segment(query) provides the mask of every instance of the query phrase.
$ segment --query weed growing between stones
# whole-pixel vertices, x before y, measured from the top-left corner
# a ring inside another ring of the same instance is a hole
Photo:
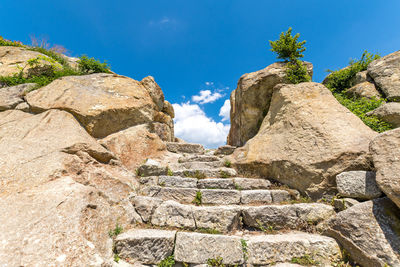
[[[313,259],[313,257],[307,254],[304,255],[300,257],[294,257],[291,259],[291,263],[293,263],[305,266],[310,266],[319,265],[320,263]]]
[[[248,258],[248,245],[246,240],[244,239],[239,240],[241,241],[242,250],[244,259],[244,262],[247,262]]]
[[[188,171],[184,171],[183,173],[185,177],[195,178],[199,179],[203,179],[206,178],[206,175],[203,173],[197,170],[196,169],[195,173],[192,173]]]
[[[197,206],[200,206],[202,203],[202,195],[201,191],[197,191],[196,194],[196,195],[193,201],[191,202]]]
[[[222,232],[216,229],[210,228],[199,228],[195,230],[197,231],[196,232],[208,234],[222,234]]]
[[[225,267],[225,264],[223,263],[223,259],[222,257],[218,257],[213,259],[208,259],[207,261],[207,265],[217,267]]]
[[[169,176],[173,176],[173,172],[168,166],[167,175]]]
[[[120,259],[120,258],[119,254],[115,253],[114,252],[114,257],[113,257],[115,262],[117,262],[118,263]]]
[[[230,178],[231,176],[229,173],[221,170],[219,173],[221,178]]]
[[[175,264],[174,255],[170,255],[172,256],[169,256],[160,262],[157,266],[160,267],[173,267]]]
[[[231,162],[229,160],[225,160],[224,162],[224,166],[229,168],[230,166],[231,168]]]
[[[274,227],[273,225],[264,225],[261,221],[257,219],[256,221],[257,225],[257,228],[264,232],[268,234],[275,234],[277,232]]]
[[[114,229],[109,231],[109,233],[108,233],[110,238],[113,238],[117,236],[121,233],[123,232],[123,227],[118,224],[118,222],[117,222],[115,227]]]

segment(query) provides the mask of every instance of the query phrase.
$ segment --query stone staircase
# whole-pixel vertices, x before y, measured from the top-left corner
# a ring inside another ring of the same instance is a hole
[[[310,266],[330,266],[341,258],[340,248],[334,239],[319,235],[315,226],[335,213],[333,206],[320,203],[302,203],[300,195],[297,191],[286,188],[277,188],[269,180],[237,177],[237,173],[224,158],[223,154],[216,156],[213,151],[207,153],[202,146],[196,144],[170,143],[167,146],[170,151],[181,155],[177,163],[171,163],[168,167],[168,175],[164,175],[165,167],[160,166],[152,167],[152,174],[157,173],[158,167],[160,175],[139,177],[140,189],[137,195],[131,198],[132,203],[143,222],[133,229],[119,235],[115,240],[115,252],[120,258],[132,263],[153,264],[174,260],[175,264],[192,265],[207,264],[212,266],[241,265],[254,266],[258,265],[267,266],[278,264],[300,263]]]

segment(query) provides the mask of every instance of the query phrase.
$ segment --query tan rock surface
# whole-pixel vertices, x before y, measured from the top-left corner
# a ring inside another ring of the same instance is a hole
[[[364,83],[360,83],[346,90],[345,93],[350,96],[360,97],[373,98],[379,99],[381,96],[377,89],[376,89],[374,84],[369,82],[362,82]]]
[[[47,59],[50,58],[45,55],[38,52],[27,50],[26,48],[9,46],[0,46],[0,76],[9,76],[20,72],[20,68],[24,69],[24,73],[30,72],[29,71],[34,68],[28,65],[28,60],[37,58],[38,57],[42,57]],[[40,60],[40,63],[46,65],[50,65],[50,63],[44,60]],[[61,67],[60,63],[53,63],[57,66]]]
[[[378,185],[387,196],[400,207],[400,128],[398,128],[393,130],[385,132],[376,137],[370,144],[370,148],[373,158],[373,162],[377,172],[376,175],[376,181]]]
[[[131,127],[127,129],[110,135],[100,141],[105,147],[114,153],[128,169],[134,171],[148,158],[158,158],[162,156],[166,153],[166,146],[158,135],[150,132],[147,125],[142,124],[137,126]]]
[[[116,222],[126,227],[133,221],[141,221],[127,198],[137,185],[132,174],[118,166],[102,164],[113,159],[113,155],[93,139],[79,124],[70,113],[62,111],[52,110],[36,115],[27,114],[20,111],[0,112],[0,116],[3,120],[0,129],[0,215],[0,265],[17,266],[100,266],[103,261],[111,257],[112,243],[107,231],[114,229]]]
[[[368,115],[372,115],[376,116],[382,120],[391,124],[395,127],[400,127],[400,103],[394,102],[391,102],[383,104],[374,110],[366,114]]]
[[[228,145],[237,146],[243,146],[246,142],[257,134],[262,121],[268,112],[274,86],[285,81],[285,63],[279,62],[273,64],[262,70],[246,74],[245,74],[239,79],[237,87],[231,94],[231,110],[230,114],[231,122],[231,128],[228,137]],[[312,77],[312,63],[305,62],[311,77]]]
[[[242,148],[236,149],[233,155],[233,162],[240,172],[274,179],[311,195],[319,196],[328,188],[334,187],[334,179],[336,175],[344,171],[358,169],[368,169],[369,165],[368,143],[378,134],[365,125],[362,121],[343,106],[338,103],[331,93],[325,86],[315,83],[302,83],[297,85],[282,85],[275,87],[269,111],[262,124],[259,133]]]
[[[325,228],[325,234],[334,238],[341,244],[356,262],[362,266],[369,267],[400,266],[400,216],[400,211],[388,198],[380,198],[355,205],[339,213],[327,221],[320,227]]]
[[[112,74],[92,74],[81,76],[70,76],[61,78],[44,87],[27,94],[26,99],[34,112],[40,112],[50,109],[60,109],[72,113],[91,135],[97,138],[101,138],[116,132],[136,125],[153,121],[155,113],[155,105],[147,91],[141,83],[129,78]]]
[[[368,75],[373,78],[375,83],[384,93],[387,99],[394,101],[400,101],[400,50],[376,60],[369,64],[368,69]]]

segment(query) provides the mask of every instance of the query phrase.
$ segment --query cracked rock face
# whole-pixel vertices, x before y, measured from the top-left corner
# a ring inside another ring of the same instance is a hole
[[[153,122],[158,109],[151,96],[142,83],[126,77],[113,74],[92,74],[81,76],[70,76],[61,78],[54,81],[50,84],[26,95],[26,100],[34,112],[39,112],[50,109],[58,109],[65,110],[72,113],[85,128],[89,134],[97,138],[102,138],[108,135],[116,132],[136,125]]]
[[[66,266],[77,266],[100,265],[104,259],[111,258],[112,242],[108,235],[108,231],[115,228],[116,220],[125,227],[132,222],[142,221],[127,199],[135,184],[132,174],[118,166],[103,164],[115,159],[113,155],[93,139],[79,124],[72,115],[64,111],[52,110],[36,115],[13,110],[0,113],[0,204],[0,239],[4,242],[0,243],[0,265],[21,266],[48,266],[55,264]]]
[[[308,194],[312,197],[318,198],[329,190],[333,191],[335,187],[335,176],[341,172],[353,169],[368,170],[370,164],[369,143],[378,134],[367,126],[356,116],[338,102],[326,87],[317,83],[303,83],[295,85],[279,85],[275,87],[268,114],[264,119],[259,132],[256,136],[248,141],[244,147],[235,150],[232,162],[242,173],[264,177],[272,178]]]

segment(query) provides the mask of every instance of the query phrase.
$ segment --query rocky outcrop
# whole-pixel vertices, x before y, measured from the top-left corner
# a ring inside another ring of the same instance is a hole
[[[142,221],[128,201],[128,196],[135,187],[133,175],[117,165],[105,164],[115,162],[115,156],[95,141],[68,112],[56,110],[50,110],[37,115],[27,114],[20,111],[10,111],[0,112],[0,177],[1,183],[0,196],[1,200],[0,211],[2,215],[0,219],[0,265],[21,266],[48,266],[52,265],[77,266],[101,265],[104,260],[111,257],[112,241],[108,235],[109,230],[114,229],[117,222],[125,227],[136,221]]]
[[[379,135],[371,142],[370,147],[373,159],[373,162],[377,172],[376,180],[379,186],[386,195],[394,202],[400,207],[400,129],[393,129],[395,130],[388,131]]]
[[[113,152],[129,170],[134,171],[148,158],[157,158],[163,156],[166,151],[166,145],[157,134],[151,133],[148,125],[142,124],[143,125],[134,126],[110,135],[100,140],[100,143],[108,149]]]
[[[262,70],[244,75],[239,79],[237,87],[231,94],[231,109],[230,114],[231,122],[231,126],[227,141],[228,145],[237,146],[242,146],[250,139],[256,135],[265,116],[269,109],[274,86],[285,81],[286,72],[285,63],[279,62],[273,64]],[[305,62],[305,64],[311,77],[313,72],[313,68],[311,63]]]
[[[382,97],[381,96],[377,89],[376,89],[374,84],[369,82],[362,82],[364,83],[360,83],[346,90],[344,93],[351,97],[359,97],[374,98],[378,99]]]
[[[352,259],[362,266],[368,267],[387,266],[400,266],[400,257],[399,253],[400,249],[400,211],[388,198],[381,198],[358,204],[339,213],[327,221],[321,228],[325,229],[325,234],[335,238],[350,254]]]
[[[389,102],[391,103],[386,103],[380,106],[374,110],[366,114],[370,116],[372,115],[375,116],[384,121],[391,124],[395,127],[400,127],[400,103],[394,102]]]
[[[46,68],[43,68],[43,66],[48,66],[53,65],[53,66],[61,68],[60,64],[51,59],[47,56],[38,52],[28,50],[28,49],[20,47],[6,46],[0,46],[0,76],[10,76],[21,72],[22,70],[25,75],[32,74],[40,74],[41,71],[46,71]],[[40,64],[34,65],[30,65],[28,60],[38,59]]]
[[[400,101],[400,51],[398,51],[393,53],[379,59],[375,60],[369,64],[368,69],[368,75],[373,78],[376,85],[382,90],[386,97],[388,99],[392,101]]]
[[[257,135],[246,143],[244,147],[235,150],[232,159],[239,172],[271,178],[314,196],[318,196],[326,192],[328,188],[333,188],[335,183],[335,176],[344,171],[370,168],[368,144],[377,134],[369,128],[357,117],[336,101],[332,94],[325,86],[315,83],[303,83],[296,85],[279,85],[275,87],[268,114],[265,118]]]
[[[9,109],[13,109],[19,104],[24,102],[23,97],[24,92],[28,91],[32,89],[37,85],[33,83],[29,83],[27,84],[23,84],[15,86],[2,88],[0,90],[0,111],[8,110]]]
[[[126,77],[113,74],[93,74],[81,76],[70,76],[61,78],[48,85],[26,95],[26,100],[34,112],[42,112],[49,109],[59,109],[67,111],[73,114],[92,136],[98,138],[102,138],[108,135],[133,126],[146,123],[152,123],[154,120],[159,108],[153,100],[155,96],[152,97],[143,84],[132,79]]]

